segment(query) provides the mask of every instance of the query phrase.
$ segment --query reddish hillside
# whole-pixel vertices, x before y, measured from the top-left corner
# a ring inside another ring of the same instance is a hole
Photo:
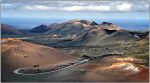
[[[98,58],[90,62],[84,63],[86,64],[81,64],[74,67],[69,68],[63,71],[59,71],[61,72],[57,73],[57,77],[56,81],[62,81],[66,80],[70,82],[71,81],[89,82],[148,82],[149,75],[149,71],[148,67],[135,63],[138,62],[142,62],[142,60],[135,59],[133,58],[129,58],[118,56],[109,56],[102,58]],[[48,79],[52,80],[51,78]],[[62,78],[63,77],[65,78]]]
[[[7,39],[3,39],[1,40],[2,46],[1,46],[2,51],[1,55],[2,59],[2,70],[8,70],[12,69],[13,70],[17,68],[24,67],[28,67],[28,66],[32,67],[33,65],[37,65],[41,66],[53,64],[65,62],[71,60],[75,58],[76,57],[72,56],[69,54],[63,51],[62,51],[52,48],[40,45],[38,45],[26,42],[16,39],[9,38]]]

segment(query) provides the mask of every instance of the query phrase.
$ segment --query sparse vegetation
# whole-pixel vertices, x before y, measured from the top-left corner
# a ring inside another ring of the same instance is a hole
[[[144,39],[139,41],[138,41],[134,43],[133,44],[132,42],[133,46],[127,48],[126,50],[127,50],[124,54],[126,55],[124,56],[131,57],[132,57],[145,60],[148,62],[144,65],[147,65],[148,66],[149,64],[148,60],[149,62],[149,41]]]

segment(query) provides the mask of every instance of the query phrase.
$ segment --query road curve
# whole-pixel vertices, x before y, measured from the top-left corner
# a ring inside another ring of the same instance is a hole
[[[77,63],[63,68],[52,71],[40,73],[33,74],[29,74],[19,73],[20,69],[21,70],[26,68],[21,68],[14,70],[15,75],[16,74],[23,75],[35,75],[46,74],[55,72],[60,71],[64,69],[70,68],[70,67],[84,63],[88,62],[89,60],[90,59],[87,59],[83,60]]]

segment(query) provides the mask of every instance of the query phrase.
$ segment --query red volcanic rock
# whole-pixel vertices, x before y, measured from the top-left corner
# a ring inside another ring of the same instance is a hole
[[[64,51],[58,50],[54,48],[49,47],[41,45],[39,45],[31,43],[16,39],[12,38],[8,38],[6,39],[2,39],[2,43],[1,47],[2,53],[1,51],[2,56],[1,57],[3,58],[2,62],[2,66],[4,66],[3,69],[7,70],[14,68],[33,66],[33,64],[36,64],[41,66],[54,64],[68,61],[74,59],[75,57],[68,53]]]

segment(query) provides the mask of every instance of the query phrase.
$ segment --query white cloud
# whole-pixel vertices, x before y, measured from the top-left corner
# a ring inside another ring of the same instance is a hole
[[[116,8],[120,11],[131,11],[131,9],[133,5],[129,3],[123,3],[121,4],[116,6]]]
[[[63,7],[62,10],[67,11],[109,11],[110,10],[110,6],[106,6],[103,5],[99,6],[77,6],[67,7]]]
[[[6,4],[1,4],[1,6],[7,8],[15,6],[13,4],[5,3]]]
[[[46,11],[48,12],[53,11],[51,12],[56,11],[62,11],[79,12],[77,11],[82,12],[82,11],[84,12],[86,11],[91,12],[95,11],[96,12],[148,12],[149,6],[148,2],[144,1],[135,1],[137,2],[133,1],[134,2],[130,1],[49,1],[47,0],[43,1],[37,0],[39,1],[32,1],[32,0],[29,2],[22,2],[21,4],[21,1],[17,2],[11,2],[11,0],[8,4],[8,2],[2,3],[2,9],[4,10],[23,11]],[[17,1],[19,0],[15,0]]]
[[[46,11],[50,9],[50,7],[41,5],[34,5],[32,6],[24,6],[23,9],[28,10],[34,11],[35,10],[45,10],[43,11],[47,10]]]
[[[103,5],[99,6],[90,6],[92,5],[88,6],[77,6],[63,7],[52,7],[40,5],[30,5],[32,6],[27,5],[25,6],[23,6],[22,9],[33,11],[39,11],[37,10],[48,11],[54,11],[52,10],[57,11],[110,11],[111,8],[112,7]]]

